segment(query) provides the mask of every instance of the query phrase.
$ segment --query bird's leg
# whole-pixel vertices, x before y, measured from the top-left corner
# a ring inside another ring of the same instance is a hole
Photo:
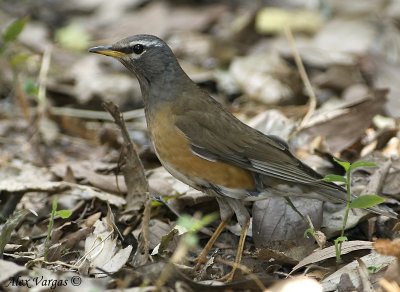
[[[197,259],[197,263],[195,269],[199,270],[200,266],[205,263],[207,258],[207,254],[214,244],[216,240],[222,232],[228,222],[234,213],[233,210],[223,197],[220,197],[219,195],[209,191],[210,194],[215,196],[219,206],[220,210],[221,222],[217,228],[212,235],[208,242],[204,248],[201,252]]]
[[[197,262],[196,269],[199,269],[201,264],[203,264],[206,262],[208,253],[214,244],[216,240],[219,236],[225,227],[229,219],[225,219],[227,220],[222,220],[220,224],[219,224],[217,228],[214,232],[204,248],[203,249],[200,254],[197,258],[196,260]]]
[[[237,268],[241,262],[245,241],[249,227],[250,222],[249,220],[242,226],[242,230],[240,236],[239,243],[238,245],[235,259],[234,264],[231,271],[219,280],[222,280],[220,281],[231,282],[232,281]]]

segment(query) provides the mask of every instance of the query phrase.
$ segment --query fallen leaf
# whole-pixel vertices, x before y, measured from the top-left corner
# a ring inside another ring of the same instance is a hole
[[[351,281],[355,287],[359,287],[360,283],[359,273],[357,268],[359,263],[355,260],[341,268],[323,280],[321,281],[324,291],[333,291],[338,288],[338,284],[340,280],[341,275],[345,273],[349,274]],[[380,255],[375,253],[372,253],[365,256],[361,257],[361,259],[367,267],[377,267],[381,269],[387,266],[395,260],[393,257],[389,257]],[[378,280],[372,278],[372,285]],[[346,242],[342,244],[342,248],[343,246]]]
[[[330,247],[315,251],[310,255],[301,260],[294,268],[293,266],[292,272],[293,272],[307,265],[316,263],[327,259],[336,257],[335,246],[330,246]],[[342,249],[341,254],[343,255],[349,253],[353,251],[367,249],[373,249],[372,242],[366,241],[346,241],[342,243]]]
[[[295,128],[295,124],[293,120],[289,119],[285,116],[278,110],[268,110],[257,115],[247,122],[248,125],[260,131],[265,134],[269,135],[273,135],[277,136],[285,141],[289,140],[291,134]]]
[[[14,160],[0,170],[0,190],[12,193],[20,193],[37,191],[38,192],[59,192],[69,188],[68,184],[63,182],[53,182],[51,174],[46,168],[41,168],[19,160]]]
[[[102,274],[102,272],[96,268],[99,267],[111,274],[116,272],[126,264],[133,248],[130,244],[125,248],[121,248],[117,246],[117,238],[113,237],[114,233],[111,226],[106,226],[104,222],[99,220],[94,225],[95,228],[92,234],[87,237],[85,243],[85,254],[90,262],[91,270],[90,268],[90,273],[96,275]]]
[[[265,248],[271,248],[274,250],[279,251],[297,260],[299,260],[310,253],[315,247],[313,238],[305,238],[304,233],[309,227],[302,217],[294,211],[284,198],[278,197],[272,197],[268,199],[257,201],[253,204],[253,237],[255,245],[258,249]],[[317,200],[302,198],[290,198],[294,205],[303,216],[309,215],[316,231],[320,229],[322,222],[322,202]]]
[[[340,152],[348,147],[358,140],[364,134],[365,130],[369,127],[372,122],[372,118],[381,111],[385,103],[386,99],[387,90],[376,90],[371,97],[367,97],[360,101],[350,104],[344,105],[336,110],[332,109],[328,111],[314,114],[306,125],[297,135],[293,144],[299,143],[303,144],[318,136],[324,137],[329,150],[331,152],[335,153]],[[306,136],[307,141],[303,140]]]
[[[292,69],[277,53],[268,51],[268,52],[261,53],[235,58],[230,65],[229,71],[241,88],[244,93],[251,98],[258,100],[266,104],[296,103],[297,96],[301,90],[301,86],[300,79],[297,72]]]

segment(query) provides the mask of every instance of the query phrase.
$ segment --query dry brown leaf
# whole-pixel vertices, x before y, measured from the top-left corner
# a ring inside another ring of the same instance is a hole
[[[152,2],[140,10],[138,9],[133,13],[124,15],[116,22],[111,26],[108,21],[102,33],[106,36],[115,35],[129,35],[141,33],[148,33],[157,35],[162,37],[171,31],[205,31],[209,25],[220,17],[222,13],[226,11],[227,6],[218,3],[209,5],[193,7],[184,5],[169,5],[168,2]],[[148,24],[143,28],[143,23]]]
[[[230,72],[243,91],[250,97],[260,101],[266,104],[296,103],[296,97],[298,97],[301,86],[300,78],[295,70],[294,72],[283,59],[275,52],[265,52],[267,53],[251,55],[244,57],[238,57],[231,63]],[[268,87],[264,85],[268,83]]]
[[[127,191],[126,185],[122,176],[116,176],[112,174],[108,175],[103,174],[99,173],[112,169],[116,165],[102,162],[97,159],[87,160],[76,162],[59,163],[52,166],[51,171],[59,177],[64,177],[69,167],[73,174],[75,179],[80,180],[84,179],[93,186],[108,192],[119,194],[120,193],[126,193]]]
[[[351,280],[355,287],[359,287],[360,283],[359,273],[357,269],[358,265],[358,261],[353,261],[335,272],[320,282],[321,283],[325,291],[333,291],[338,288],[338,284],[340,280],[341,274],[348,273]],[[372,267],[376,269],[382,270],[383,268],[387,266],[394,261],[394,258],[380,255],[376,253],[372,253],[365,256],[361,257],[361,259],[367,267]],[[374,273],[371,277],[371,281],[374,286],[378,280]]]
[[[116,272],[125,265],[132,251],[133,247],[129,245],[125,248],[120,248],[117,244],[117,240],[115,237],[112,226],[107,226],[104,221],[99,220],[95,224],[95,229],[92,234],[87,237],[85,243],[85,254],[90,263],[91,268],[89,273],[97,275],[103,273],[96,268],[99,267],[111,274]]]
[[[68,191],[68,195],[73,196],[78,200],[79,199],[89,200],[95,198],[96,198],[102,201],[107,202],[112,205],[117,207],[121,207],[125,205],[127,201],[123,198],[119,196],[104,192],[88,186],[68,184],[68,186],[72,186],[72,190]]]
[[[285,141],[289,141],[290,135],[293,131],[295,127],[294,121],[289,119],[285,116],[278,110],[268,110],[257,115],[247,122],[248,125],[268,135],[275,135],[279,137]]]
[[[331,109],[324,113],[316,114],[311,118],[309,122],[298,134],[296,138],[301,144],[306,143],[305,140],[309,141],[318,136],[324,137],[329,150],[334,153],[340,152],[359,140],[371,123],[374,116],[382,111],[386,98],[387,90],[376,90],[373,95],[355,103],[346,106],[336,110]]]
[[[388,174],[384,183],[382,192],[383,194],[392,196],[395,198],[400,198],[400,170],[396,170]]]
[[[182,182],[173,177],[164,167],[160,167],[155,169],[151,170],[150,174],[148,178],[150,188],[155,194],[163,196],[175,196],[179,194],[183,194],[189,191],[190,187]]]
[[[154,249],[161,241],[163,236],[167,235],[171,230],[172,228],[170,225],[157,219],[151,219],[149,223],[149,229],[150,233],[149,235],[150,249]]]
[[[47,169],[34,166],[34,165],[17,160],[14,160],[0,170],[0,190],[12,193],[25,192],[31,192],[35,191],[40,192],[59,192],[69,188],[69,184],[62,182],[53,182],[51,174]]]
[[[304,237],[304,233],[309,227],[307,223],[292,209],[284,198],[277,197],[273,197],[265,200],[256,201],[253,205],[253,209],[252,213],[253,217],[253,239],[257,248],[269,248],[281,252],[295,260],[300,260],[310,253],[315,248],[314,239]],[[291,200],[299,212],[305,216],[310,216],[316,230],[320,229],[322,222],[322,202],[317,200],[301,198],[292,198]]]
[[[73,224],[70,222],[68,222],[61,227],[54,230],[52,234],[52,244],[49,249],[48,253],[45,258],[49,261],[55,261],[60,260],[62,256],[76,246],[82,241],[93,231],[93,227],[84,227],[77,230],[74,230],[70,228],[67,230],[62,230],[67,226]],[[75,225],[75,229],[78,227]]]
[[[316,250],[310,255],[301,260],[294,268],[293,266],[292,272],[293,272],[307,265],[319,262],[327,259],[336,257],[335,246],[330,246],[332,247],[325,248],[321,250]],[[348,241],[342,243],[342,248],[341,255],[349,253],[353,251],[367,249],[372,249],[372,242],[366,241],[360,241]]]

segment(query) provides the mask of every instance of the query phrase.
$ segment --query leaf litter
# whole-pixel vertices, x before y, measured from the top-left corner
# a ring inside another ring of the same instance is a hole
[[[354,289],[396,291],[399,277],[398,248],[399,227],[396,220],[380,217],[359,209],[350,211],[346,234],[349,241],[342,243],[343,262],[336,265],[333,240],[340,233],[344,207],[310,200],[292,200],[302,217],[278,197],[245,205],[253,214],[251,230],[247,238],[238,282],[227,284],[216,281],[227,272],[237,245],[239,229],[233,220],[217,241],[207,264],[200,274],[193,269],[194,260],[218,224],[218,220],[199,229],[196,234],[178,229],[178,220],[188,214],[197,220],[207,214],[218,214],[218,207],[212,198],[179,182],[160,166],[145,127],[139,86],[120,64],[86,54],[84,46],[112,41],[134,33],[155,33],[169,42],[190,76],[243,121],[265,133],[279,136],[290,144],[292,152],[322,174],[343,175],[334,163],[334,157],[353,162],[360,160],[374,161],[379,167],[372,169],[361,169],[354,174],[352,189],[357,194],[378,194],[385,197],[385,206],[399,210],[399,117],[397,72],[400,60],[397,23],[400,13],[395,1],[326,1],[327,7],[304,6],[291,0],[279,2],[272,6],[254,5],[245,1],[208,3],[169,1],[118,1],[112,4],[102,0],[81,2],[44,4],[40,12],[28,2],[0,4],[2,40],[0,44],[0,63],[4,69],[0,75],[0,224],[1,270],[7,271],[0,279],[3,290],[11,279],[43,279],[35,284],[40,287],[69,283],[63,290],[73,290],[72,280],[81,277],[80,290],[96,289],[113,291],[162,288],[171,291],[229,290],[312,291]],[[283,26],[289,19],[294,41],[315,95],[317,107],[310,111],[309,89],[305,89]],[[110,124],[111,116],[104,116],[103,102],[110,99],[119,105],[121,112],[133,111],[125,126],[113,109],[118,126]],[[44,254],[52,204],[56,199],[59,209],[71,210],[70,218],[54,217],[48,255]],[[318,235],[326,245],[320,247],[316,241]],[[30,18],[17,18],[30,10]],[[311,221],[314,230],[305,237]],[[312,114],[302,123],[306,111]],[[296,277],[285,280],[288,273]]]

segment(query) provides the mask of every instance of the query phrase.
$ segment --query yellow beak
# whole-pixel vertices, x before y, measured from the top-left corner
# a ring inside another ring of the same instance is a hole
[[[93,47],[88,50],[89,52],[94,53],[100,54],[117,58],[121,58],[125,56],[126,54],[122,52],[114,50],[111,45],[106,45],[108,46],[99,46]]]

